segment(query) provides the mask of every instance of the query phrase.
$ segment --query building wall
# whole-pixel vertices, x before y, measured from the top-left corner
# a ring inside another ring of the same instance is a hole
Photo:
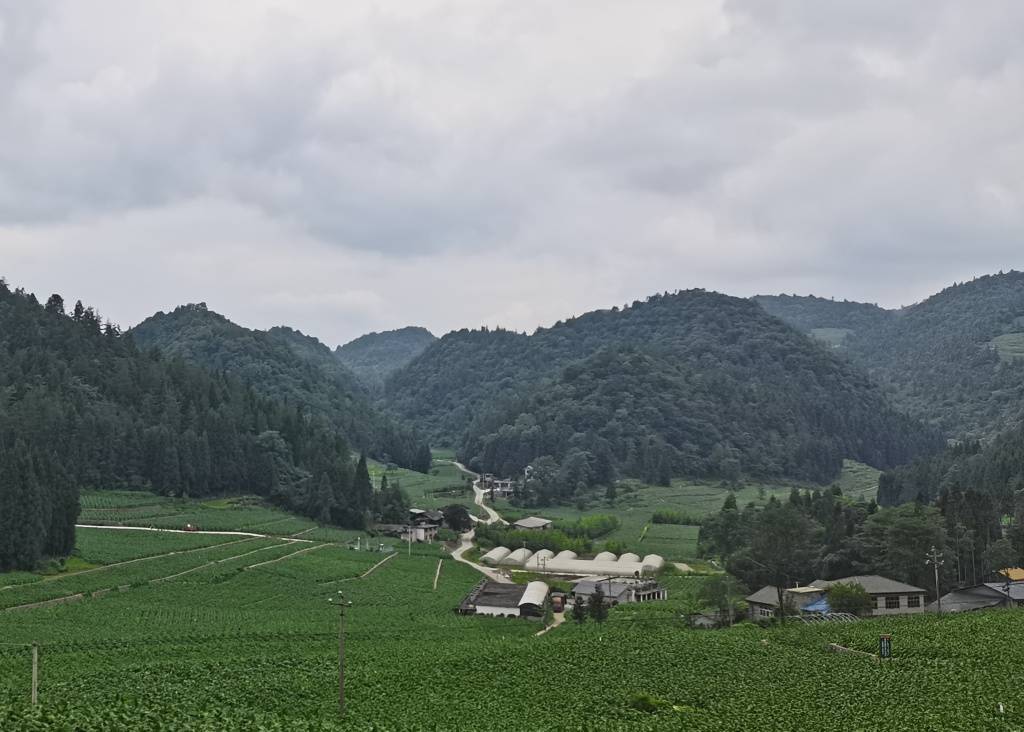
[[[476,614],[480,615],[499,616],[512,616],[519,617],[519,609],[516,607],[511,608],[507,607],[500,607],[480,605],[475,605]]]
[[[877,616],[908,614],[920,613],[924,612],[925,599],[923,594],[903,594],[899,595],[874,595],[875,602],[875,606],[872,611],[872,615]],[[890,597],[898,598],[899,604],[899,608],[887,608],[887,599]],[[910,597],[919,597],[919,603],[917,607],[910,607],[908,602]]]
[[[775,616],[775,608],[771,606],[752,602],[748,606],[749,617],[752,621],[761,622],[768,620]]]

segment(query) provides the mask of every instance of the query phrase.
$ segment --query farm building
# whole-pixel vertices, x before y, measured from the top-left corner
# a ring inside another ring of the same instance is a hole
[[[816,580],[807,586],[785,589],[783,595],[790,612],[801,613],[831,613],[827,598],[827,588],[839,583],[860,585],[872,598],[875,604],[870,614],[874,616],[918,613],[924,611],[926,590],[877,575],[862,575],[833,580]],[[748,604],[750,618],[755,621],[768,619],[776,614],[778,606],[777,587],[768,585],[745,598]]]
[[[615,605],[634,602],[639,603],[667,599],[667,590],[656,582],[649,580],[643,580],[606,577],[589,577],[581,580],[574,585],[570,594],[574,601],[580,597],[588,601],[599,587],[605,598],[605,602]]]
[[[532,571],[584,576],[597,576],[640,577],[657,573],[664,567],[665,562],[662,556],[650,554],[642,558],[635,554],[627,553],[618,558],[610,552],[603,552],[593,559],[580,559],[576,553],[567,550],[555,554],[549,550],[541,550],[536,553],[524,548],[511,550],[506,547],[496,547],[480,557],[482,563],[492,566],[498,565],[521,568]]]
[[[441,511],[412,508],[409,512],[408,522],[404,524],[377,524],[372,529],[377,533],[397,537],[403,541],[424,542],[433,542],[436,538],[438,530],[444,523],[444,515]]]
[[[472,614],[510,617],[539,618],[543,616],[545,602],[549,592],[547,583],[536,581],[524,585],[499,583],[487,580],[481,580],[461,603],[457,611],[461,614]]]
[[[441,511],[433,510],[428,510],[412,508],[409,512],[410,516],[410,523],[417,525],[424,525],[433,524],[438,526],[444,524],[444,515]]]
[[[932,603],[927,606],[927,611],[937,611],[940,604],[942,612],[952,613],[994,608],[1018,607],[1024,605],[1024,582],[1008,582],[984,583],[951,591],[941,597],[941,603]]]
[[[549,530],[552,526],[552,521],[538,517],[530,516],[516,521],[513,525],[515,529],[536,531]]]
[[[437,531],[439,527],[435,524],[378,524],[373,527],[374,532],[388,536],[398,537],[403,541],[424,542],[433,542],[436,537]]]
[[[508,498],[515,494],[515,482],[510,479],[501,479],[497,478],[492,474],[484,474],[481,479],[481,490],[490,491],[492,499],[497,498]]]

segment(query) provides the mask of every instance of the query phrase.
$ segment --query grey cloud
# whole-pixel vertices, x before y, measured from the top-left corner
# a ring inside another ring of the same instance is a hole
[[[462,6],[426,0],[380,10],[371,3],[250,3],[230,13],[204,2],[6,3],[0,0],[0,233],[39,243],[103,235],[113,267],[154,227],[173,224],[199,264],[230,241],[236,252],[246,248],[205,212],[226,208],[250,238],[265,230],[234,293],[263,324],[276,312],[308,331],[307,320],[338,339],[415,320],[438,330],[486,321],[525,329],[578,312],[678,287],[707,286],[741,294],[797,288],[855,298],[862,282],[868,299],[899,305],[980,269],[1019,266],[1024,188],[1024,49],[1016,37],[1024,6],[1008,1],[970,7],[954,1],[750,2],[547,3],[494,0]],[[134,290],[127,311],[142,314],[153,302]],[[417,281],[417,271],[447,282],[445,288]],[[471,279],[476,299],[468,305],[463,292]],[[908,292],[908,275],[917,271],[921,283]],[[275,270],[295,281],[274,281]]]

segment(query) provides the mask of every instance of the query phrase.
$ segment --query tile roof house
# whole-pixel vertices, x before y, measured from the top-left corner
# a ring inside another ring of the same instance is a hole
[[[942,612],[954,613],[993,608],[1003,608],[1024,606],[1024,582],[1005,581],[985,583],[957,589],[942,596],[940,603],[933,602],[926,607],[930,611],[937,611],[941,608]]]
[[[546,530],[551,528],[552,524],[550,520],[532,516],[517,520],[513,525],[516,529],[531,530]]]
[[[817,580],[804,587],[787,588],[784,592],[784,599],[794,612],[829,612],[827,604],[827,589],[838,583],[860,585],[873,599],[874,605],[870,613],[875,616],[924,612],[926,590],[878,575],[860,575],[833,580]],[[766,586],[746,598],[751,620],[764,620],[774,616],[778,606],[777,587]]]
[[[599,586],[606,602],[614,606],[622,603],[639,602],[647,602],[667,599],[667,590],[656,582],[651,580],[642,580],[605,577],[587,577],[575,583],[570,594],[574,601],[579,598],[585,598],[588,602]]]

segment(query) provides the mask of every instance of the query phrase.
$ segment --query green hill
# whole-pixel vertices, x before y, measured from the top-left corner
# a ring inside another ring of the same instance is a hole
[[[869,333],[889,323],[895,316],[893,312],[881,308],[876,305],[849,301],[840,301],[812,296],[781,295],[775,296],[758,295],[752,299],[770,314],[780,318],[794,327],[815,337],[834,347],[844,346],[847,337],[856,333]]]
[[[264,331],[246,329],[207,309],[205,304],[184,305],[169,313],[158,313],[132,329],[131,335],[142,349],[156,348],[168,355],[237,377],[265,396],[326,420],[344,435],[351,445],[385,461],[420,470],[430,469],[430,458],[428,446],[415,434],[382,415],[373,405],[368,392],[328,348],[316,339],[289,328],[279,327]]]
[[[889,407],[862,372],[827,352],[750,301],[698,290],[653,297],[627,307],[589,313],[528,336],[501,330],[459,331],[446,335],[387,381],[387,404],[400,415],[426,430],[434,441],[456,445],[461,458],[486,471],[513,475],[533,463],[546,487],[537,489],[563,497],[583,485],[605,482],[616,472],[664,484],[674,475],[772,478],[785,477],[826,482],[838,475],[845,457],[881,467],[893,466],[937,447],[938,439]]]
[[[421,353],[437,339],[430,331],[420,327],[407,327],[401,329],[364,335],[336,349],[334,355],[368,387],[376,391],[381,391],[386,378],[395,371],[405,366]]]
[[[1019,320],[1024,314],[1024,273],[1012,272],[954,285],[916,305],[904,309],[888,326],[871,333],[859,333],[848,341],[852,359],[863,365],[891,396],[894,403],[916,417],[934,424],[950,437],[989,438],[1019,421],[1024,389],[1024,361],[1002,359],[992,340],[1024,330]]]
[[[80,303],[67,315],[61,298],[54,294],[43,307],[33,295],[9,289],[0,279],[0,569],[33,566],[43,557],[65,555],[72,546],[80,492],[89,488],[151,490],[166,496],[254,493],[299,512],[324,516],[337,523],[361,524],[366,507],[351,495],[352,467],[346,441],[323,420],[305,419],[300,409],[259,395],[235,378],[186,364],[182,359],[138,350],[135,342]]]
[[[988,439],[1020,421],[1024,384],[1024,274],[1010,271],[954,285],[919,303],[896,312],[882,310],[872,305],[831,301],[814,297],[759,297],[755,300],[769,312],[805,332],[828,336],[836,343],[836,334],[823,329],[849,329],[841,341],[841,352],[878,382],[896,407],[942,431],[947,437]]]

